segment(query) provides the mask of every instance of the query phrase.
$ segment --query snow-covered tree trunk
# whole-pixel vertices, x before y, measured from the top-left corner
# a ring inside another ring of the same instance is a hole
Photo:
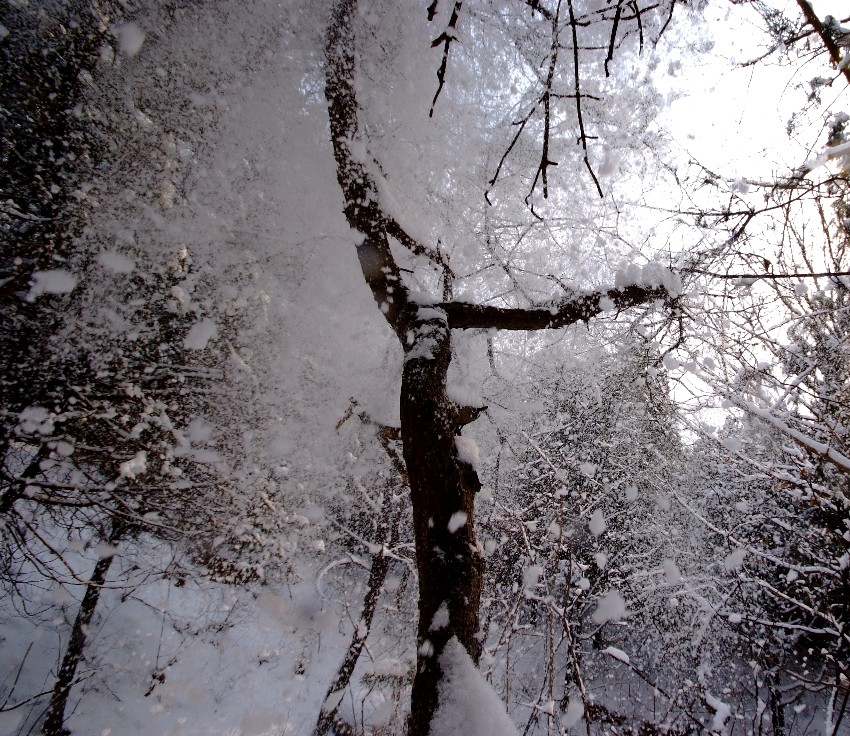
[[[483,563],[474,535],[473,516],[474,496],[479,484],[473,468],[458,459],[454,439],[464,421],[474,418],[475,413],[458,409],[446,395],[446,377],[452,354],[447,314],[439,309],[423,308],[408,299],[391,253],[386,232],[388,222],[379,205],[375,187],[361,163],[351,153],[358,135],[354,81],[354,58],[351,19],[357,4],[348,0],[339,4],[329,33],[328,46],[329,65],[327,95],[340,184],[345,197],[345,212],[351,226],[364,236],[357,249],[362,272],[378,304],[403,345],[406,354],[401,393],[401,433],[412,498],[419,584],[418,666],[414,680],[409,733],[426,735],[437,704],[437,684],[440,678],[439,657],[446,642],[454,635],[476,660],[481,647],[477,635]]]
[[[480,601],[483,577],[483,559],[475,535],[473,521],[475,494],[480,487],[475,470],[458,456],[454,441],[462,425],[459,411],[446,395],[446,377],[451,355],[450,332],[444,318],[436,316],[417,325],[414,340],[407,353],[403,374],[401,400],[401,428],[405,460],[410,480],[419,586],[418,663],[413,685],[409,731],[410,736],[426,736],[437,705],[438,685],[441,676],[439,657],[449,639],[455,636],[477,663],[481,648],[478,637]]]

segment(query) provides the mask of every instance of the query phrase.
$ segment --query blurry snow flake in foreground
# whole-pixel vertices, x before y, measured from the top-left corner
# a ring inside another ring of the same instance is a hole
[[[411,669],[410,664],[394,658],[389,658],[381,660],[374,661],[366,667],[367,673],[377,677],[404,677],[408,675]]]
[[[75,276],[69,272],[61,269],[36,271],[33,274],[29,292],[27,295],[27,301],[32,302],[39,296],[46,294],[61,294],[70,293],[77,286],[77,280]]]
[[[450,619],[448,609],[445,601],[444,601],[433,616],[429,631],[438,631],[448,626]]]
[[[184,341],[184,347],[187,349],[201,350],[206,348],[209,341],[214,339],[218,333],[217,324],[212,320],[207,318],[201,320],[193,325],[190,329]]]
[[[617,621],[622,619],[626,616],[627,612],[625,601],[620,593],[615,590],[610,590],[600,598],[598,605],[592,616],[593,621],[600,624],[612,621]]]
[[[622,650],[612,646],[610,646],[602,651],[617,660],[626,664],[630,664],[630,659],[628,655]]]
[[[440,663],[443,673],[439,686],[439,704],[431,723],[430,736],[518,736],[518,732],[507,715],[501,699],[482,676],[461,644],[453,637],[446,645],[440,657]]]
[[[135,56],[141,48],[145,40],[146,35],[137,24],[130,22],[115,25],[110,29],[116,40],[119,52],[129,57]]]
[[[453,513],[448,522],[448,529],[450,533],[453,533],[465,525],[468,517],[466,512],[462,511],[458,511]]]
[[[475,469],[478,469],[480,458],[480,453],[478,445],[474,439],[466,436],[461,435],[455,437],[455,443],[458,459],[462,462],[471,466]]]
[[[672,559],[666,558],[663,561],[662,566],[667,584],[672,585],[678,584],[682,579],[680,571],[675,562]]]
[[[596,509],[593,513],[588,523],[588,526],[592,534],[597,537],[601,536],[606,531],[606,523],[604,515],[601,509]]]
[[[744,549],[736,549],[724,559],[724,565],[725,569],[730,572],[740,568],[743,564],[747,551]]]
[[[103,542],[96,545],[95,546],[93,551],[98,559],[103,559],[114,556],[116,554],[120,551],[120,544],[108,542]]]
[[[595,464],[588,462],[579,464],[579,469],[583,474],[589,478],[591,478],[595,475],[597,468]]]
[[[564,727],[568,729],[577,725],[584,715],[584,705],[580,697],[575,696],[571,696],[566,710],[561,717],[561,722]]]
[[[678,369],[681,365],[679,361],[675,357],[668,353],[664,357],[662,362],[664,366],[668,371],[672,371]]]
[[[523,571],[523,585],[524,589],[528,589],[537,585],[541,576],[543,573],[543,568],[539,565],[531,565]]]
[[[447,397],[460,406],[484,407],[480,386],[475,383],[455,380],[447,383],[446,389]],[[419,315],[421,316],[423,310],[419,309]],[[445,316],[444,312],[440,313]]]
[[[19,415],[19,422],[18,427],[19,431],[25,434],[31,434],[38,433],[44,435],[52,434],[54,428],[53,417],[45,408],[38,406],[32,406],[23,410]]]
[[[604,312],[608,312],[616,310],[616,305],[613,300],[606,296],[602,296],[599,301],[599,305],[600,309]]]
[[[119,468],[119,472],[122,477],[133,479],[142,474],[146,471],[147,459],[147,455],[145,451],[140,451],[131,459],[120,464]]]
[[[116,274],[127,274],[132,272],[135,268],[135,264],[134,260],[124,255],[114,251],[101,251],[97,256],[98,263],[104,268]]]
[[[743,443],[740,439],[732,437],[728,437],[721,440],[722,445],[731,452],[738,452],[743,448]]]
[[[739,178],[732,182],[731,187],[731,192],[744,193],[749,192],[749,185],[747,181],[743,178]]]
[[[731,716],[731,709],[729,705],[714,697],[707,691],[705,695],[706,704],[716,712],[710,730],[715,733],[725,733],[725,725]]]
[[[345,689],[339,689],[329,694],[322,706],[322,712],[331,712],[339,705],[345,693]]]

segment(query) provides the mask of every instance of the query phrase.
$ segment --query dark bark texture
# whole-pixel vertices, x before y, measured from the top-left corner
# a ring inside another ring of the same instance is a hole
[[[444,320],[433,319],[418,326],[413,343],[408,350],[403,372],[400,410],[403,449],[411,490],[419,588],[418,659],[414,680],[408,733],[412,736],[426,736],[437,704],[440,675],[439,657],[450,638],[456,637],[477,663],[480,654],[479,611],[483,577],[483,560],[474,533],[474,497],[480,486],[474,469],[458,459],[454,439],[460,432],[457,412],[446,394],[446,377],[451,355],[450,332]],[[448,617],[437,612],[446,606]]]

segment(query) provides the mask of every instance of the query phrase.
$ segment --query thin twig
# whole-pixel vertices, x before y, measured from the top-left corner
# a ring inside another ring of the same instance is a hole
[[[568,0],[568,6],[572,33],[574,64],[574,82],[576,98],[576,108],[580,133],[579,140],[584,150],[584,162],[593,180],[600,197],[605,197],[598,180],[591,166],[588,158],[587,143],[587,136],[585,131],[581,106],[578,42],[577,35],[577,25],[572,0]]]
[[[613,56],[617,33],[619,23],[622,9],[622,0],[618,0],[612,28],[607,57],[604,63],[605,73],[606,78],[610,76],[608,66],[609,62],[613,60]]]
[[[439,46],[442,42],[444,46],[441,64],[437,74],[439,84],[431,105],[429,113],[429,117],[433,117],[435,106],[444,85],[447,65],[451,44],[456,38],[456,27],[462,5],[462,0],[456,0],[447,28],[432,43],[432,48]],[[432,17],[430,14],[431,8],[429,8],[429,21]]]

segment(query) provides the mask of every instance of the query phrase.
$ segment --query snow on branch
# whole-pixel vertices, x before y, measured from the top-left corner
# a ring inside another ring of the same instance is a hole
[[[842,65],[842,58],[840,49],[812,8],[811,4],[806,0],[796,0],[806,20],[816,31],[825,47],[828,51],[832,62],[839,67],[847,80],[850,84],[850,69],[846,65]]]
[[[827,443],[821,442],[793,428],[767,410],[759,407],[733,394],[727,394],[727,398],[744,411],[768,423],[806,449],[822,457],[840,469],[846,472],[850,471],[850,458],[836,450]]]
[[[507,308],[458,302],[444,302],[438,307],[447,313],[449,328],[460,329],[534,330],[559,328],[581,321],[586,321],[602,312],[619,310],[656,301],[668,301],[677,295],[670,293],[664,285],[648,286],[634,284],[623,287],[589,293],[554,303],[550,306],[538,308]]]
[[[401,339],[406,331],[404,316],[407,294],[402,284],[400,271],[391,251],[387,234],[387,218],[381,207],[377,184],[364,167],[365,147],[360,137],[355,89],[355,47],[353,20],[357,3],[349,0],[338,3],[338,9],[328,29],[326,50],[327,68],[325,92],[327,100],[332,140],[337,167],[337,177],[345,202],[344,212],[350,227],[361,235],[357,250],[363,276],[386,319]]]

